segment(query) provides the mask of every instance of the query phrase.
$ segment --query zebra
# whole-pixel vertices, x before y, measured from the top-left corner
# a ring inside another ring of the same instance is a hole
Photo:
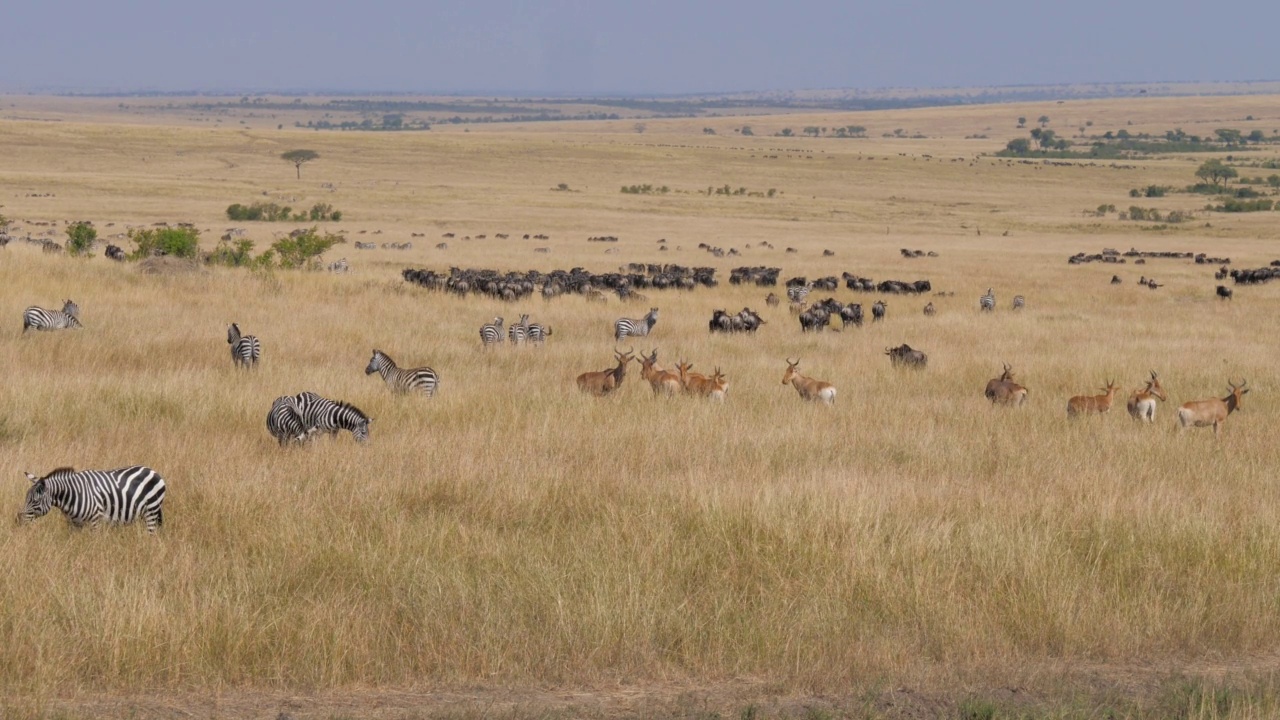
[[[501,317],[495,317],[493,322],[482,326],[479,331],[483,346],[487,347],[494,344],[501,344],[504,340],[503,325],[505,320]]]
[[[991,312],[995,310],[995,297],[992,288],[989,288],[986,294],[982,295],[979,301],[981,311]]]
[[[552,328],[544,325],[535,323],[528,326],[528,341],[537,345],[541,345],[545,342],[546,338],[552,335]]]
[[[66,300],[61,311],[47,310],[37,306],[28,307],[24,312],[23,334],[30,328],[43,331],[51,330],[83,328],[79,318],[80,311],[78,305],[73,300]]]
[[[1012,309],[1016,311],[1025,308],[1025,297],[1019,294],[1014,296],[1012,304]]]
[[[310,392],[303,392],[293,398],[302,417],[304,427],[309,432],[322,432],[332,436],[337,434],[339,430],[349,430],[357,442],[363,443],[369,441],[369,426],[372,421],[365,413],[354,406],[344,402],[331,400]]]
[[[508,331],[508,335],[511,342],[516,345],[520,345],[524,343],[528,336],[529,326],[529,315],[522,314],[519,321],[509,326]]]
[[[638,319],[622,318],[615,321],[615,342],[620,340],[624,337],[646,337],[657,322],[659,310],[655,306],[643,317]]]
[[[260,342],[256,336],[250,335],[242,335],[237,323],[232,323],[228,329],[227,342],[231,345],[230,352],[234,364],[246,368],[256,367],[261,354]]]
[[[306,426],[294,396],[283,396],[278,398],[273,402],[266,421],[268,430],[282,447],[291,441],[301,443],[308,439],[310,432]]]
[[[349,271],[350,267],[347,259],[344,257],[336,261],[329,264],[327,269],[331,272],[338,273],[345,273]]]
[[[792,302],[804,302],[807,297],[810,293],[812,289],[812,283],[807,283],[803,285],[796,285],[787,287],[787,297]]]
[[[73,526],[97,525],[104,519],[113,524],[128,524],[141,517],[149,533],[154,533],[163,523],[162,504],[166,490],[164,479],[155,471],[143,465],[104,471],[88,470],[78,472],[69,467],[58,468],[43,477],[24,473],[33,485],[28,491],[23,509],[18,517],[20,521],[32,521],[47,514],[52,507],[60,508]]]
[[[424,393],[429,397],[433,397],[439,386],[439,378],[436,372],[428,367],[408,368],[400,369],[390,357],[380,350],[374,349],[372,358],[365,370],[366,376],[378,371],[386,384],[393,392],[404,393],[416,390]]]
[[[883,300],[878,300],[872,307],[873,321],[882,321],[885,317],[887,305]]]

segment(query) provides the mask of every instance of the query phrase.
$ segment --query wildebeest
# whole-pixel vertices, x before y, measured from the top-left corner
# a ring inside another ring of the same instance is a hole
[[[1026,388],[1013,381],[1011,365],[1004,364],[1004,369],[1001,375],[997,378],[990,380],[987,384],[983,395],[994,404],[1009,405],[1019,407],[1025,404],[1027,393]]]
[[[883,320],[886,314],[887,303],[882,300],[878,300],[872,307],[873,321],[879,321]]]
[[[1222,285],[1218,285],[1216,288],[1216,293],[1219,298],[1225,300],[1230,300],[1233,296],[1233,291],[1232,289]]]
[[[926,316],[934,316],[936,313],[936,309],[931,301],[926,304],[923,310],[923,314]]]
[[[1215,436],[1220,435],[1220,429],[1230,413],[1240,409],[1243,395],[1249,392],[1246,379],[1238,387],[1228,379],[1230,393],[1224,398],[1215,398],[1185,403],[1176,411],[1180,428],[1213,426]]]
[[[927,354],[921,351],[913,349],[905,343],[895,348],[885,348],[885,354],[890,358],[892,365],[896,367],[903,366],[919,369],[925,369],[928,359]]]

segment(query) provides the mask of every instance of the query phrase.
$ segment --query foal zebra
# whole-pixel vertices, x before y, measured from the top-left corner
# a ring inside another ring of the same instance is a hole
[[[71,300],[66,300],[61,311],[49,310],[36,306],[28,307],[24,313],[23,333],[32,328],[42,331],[83,327],[79,320],[79,306]]]
[[[344,402],[331,400],[310,392],[305,392],[293,397],[304,426],[308,432],[321,432],[334,436],[341,430],[347,430],[351,432],[355,440],[362,443],[369,441],[369,426],[372,421],[366,414],[354,406]]]
[[[374,349],[372,358],[365,370],[367,376],[375,372],[379,372],[389,389],[397,393],[406,393],[412,391],[419,391],[432,398],[439,387],[439,377],[433,369],[426,367],[399,369],[392,359],[380,350]]]
[[[282,447],[291,441],[301,443],[308,439],[310,432],[306,426],[294,396],[283,396],[278,398],[273,402],[266,421],[267,429]]]
[[[1025,308],[1025,300],[1024,296],[1019,294],[1014,296],[1012,304],[1012,309],[1016,311]]]
[[[989,288],[986,294],[980,297],[980,310],[989,312],[995,310],[995,297],[992,288]]]
[[[162,504],[166,489],[164,479],[155,471],[142,465],[106,471],[87,470],[78,472],[69,467],[57,468],[42,478],[25,472],[32,485],[28,491],[23,509],[18,516],[20,521],[32,521],[47,514],[52,507],[60,508],[73,526],[96,525],[104,519],[114,524],[128,524],[141,517],[148,531],[154,533],[163,523]]]
[[[228,329],[227,341],[230,345],[230,352],[234,365],[246,368],[256,367],[261,354],[260,342],[256,336],[250,335],[242,335],[237,323],[232,323]]]
[[[615,321],[615,342],[620,340],[624,337],[646,337],[657,322],[659,310],[654,306],[644,317],[638,319],[626,318],[621,318]]]
[[[503,326],[505,320],[501,317],[495,317],[493,322],[482,326],[479,331],[483,346],[487,347],[491,345],[503,343],[504,339]]]

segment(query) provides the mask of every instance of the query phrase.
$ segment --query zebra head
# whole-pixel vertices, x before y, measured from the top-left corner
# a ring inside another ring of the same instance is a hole
[[[52,503],[52,494],[44,478],[40,478],[26,471],[26,476],[32,484],[28,491],[23,508],[17,517],[17,522],[29,522],[45,515],[50,511]]]
[[[365,370],[366,375],[368,375],[381,370],[381,369],[389,358],[380,350],[374,349],[372,358]]]
[[[241,339],[241,332],[237,323],[233,323],[229,326],[228,331],[227,340],[228,344],[234,344]]]
[[[355,425],[352,430],[353,437],[357,443],[364,443],[369,441],[370,424],[372,423],[372,418],[366,417],[362,417]]]
[[[72,300],[69,299],[64,301],[63,312],[69,316],[78,320],[79,318],[80,310],[77,304]]]

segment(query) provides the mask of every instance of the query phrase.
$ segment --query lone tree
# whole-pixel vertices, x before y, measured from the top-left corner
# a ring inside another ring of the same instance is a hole
[[[1195,174],[1200,179],[1211,182],[1214,185],[1218,185],[1227,180],[1237,177],[1238,173],[1236,169],[1228,166],[1218,159],[1212,159],[1204,162],[1197,170]]]
[[[300,169],[303,164],[319,158],[319,154],[315,151],[304,149],[298,149],[285,152],[280,156],[283,160],[295,164],[298,179],[300,179]]]

